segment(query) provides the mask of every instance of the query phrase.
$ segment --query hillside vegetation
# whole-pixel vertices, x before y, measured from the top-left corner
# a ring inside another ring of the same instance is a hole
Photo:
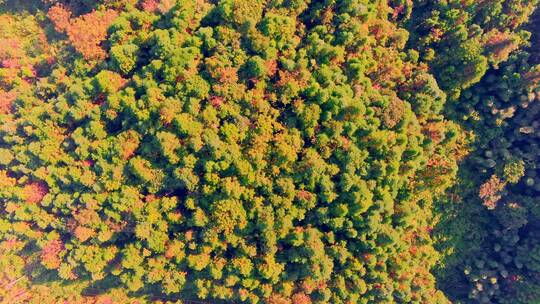
[[[30,1],[0,0],[0,301],[7,303],[246,303],[295,304],[324,303],[540,303],[540,170],[540,78],[537,0],[445,1],[414,0],[220,0],[52,0]]]

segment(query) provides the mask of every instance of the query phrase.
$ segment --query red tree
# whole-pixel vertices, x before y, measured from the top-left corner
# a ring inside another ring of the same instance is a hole
[[[63,33],[64,32],[70,27],[71,12],[66,8],[63,5],[57,4],[52,7],[49,10],[47,14],[48,17],[53,23],[56,31]]]
[[[44,183],[40,182],[33,182],[26,185],[25,186],[23,190],[24,191],[24,195],[26,202],[31,203],[37,203],[41,202],[43,198],[48,192],[48,188]]]
[[[501,191],[505,188],[505,183],[500,180],[496,175],[492,175],[490,179],[480,187],[479,196],[483,201],[483,204],[489,209],[494,209],[497,203],[501,197]]]
[[[13,92],[9,92],[1,91],[0,89],[0,114],[5,114],[10,112],[11,110],[11,106],[17,95]]]
[[[71,12],[61,5],[54,5],[48,12],[48,17],[53,23],[56,30],[67,34],[70,42],[77,51],[83,55],[85,59],[91,60],[98,59],[103,59],[106,55],[100,44],[106,39],[107,33],[107,29],[117,16],[116,12],[112,10],[100,11],[94,11],[76,18],[71,18]]]

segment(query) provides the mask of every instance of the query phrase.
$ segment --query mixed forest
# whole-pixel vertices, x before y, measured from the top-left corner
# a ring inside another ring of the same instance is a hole
[[[540,13],[538,0],[0,0],[0,303],[136,304],[149,303],[387,304],[396,303],[441,304],[447,303],[540,304]]]

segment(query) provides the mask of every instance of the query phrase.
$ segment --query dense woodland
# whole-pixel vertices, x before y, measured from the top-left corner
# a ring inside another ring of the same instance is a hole
[[[469,303],[540,304],[540,12],[537,0],[7,0],[0,0],[0,303],[263,303],[276,304],[345,303]]]

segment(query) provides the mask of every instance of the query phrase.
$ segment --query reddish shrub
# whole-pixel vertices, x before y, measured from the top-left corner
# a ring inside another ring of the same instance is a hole
[[[118,14],[114,10],[109,10],[102,12],[95,11],[74,19],[70,19],[71,13],[60,5],[56,5],[49,10],[48,16],[54,24],[56,30],[60,32],[66,32],[71,43],[76,50],[84,56],[84,58],[89,60],[96,59],[103,59],[106,54],[100,45],[107,36],[107,30]]]
[[[70,26],[70,24],[71,12],[61,4],[57,4],[52,7],[49,10],[47,14],[48,18],[51,20],[54,25],[55,30],[62,33],[66,31],[67,31]]]
[[[267,61],[266,62],[267,74],[270,76],[274,76],[276,73],[278,69],[278,65],[276,60],[269,60]]]
[[[95,232],[91,229],[83,226],[79,226],[75,229],[74,233],[78,240],[82,242],[84,242],[95,235]]]
[[[5,114],[10,112],[11,110],[12,104],[14,100],[15,100],[17,96],[15,92],[7,92],[0,90],[0,114]]]
[[[14,57],[17,52],[21,49],[21,43],[19,39],[15,38],[0,38],[0,57],[1,57],[5,59]]]
[[[41,202],[43,198],[48,192],[48,188],[44,183],[40,182],[32,182],[24,186],[23,192],[26,202],[31,203],[37,203]]]
[[[98,296],[95,303],[98,304],[114,304],[115,302],[113,300],[110,296],[102,295],[104,296]]]
[[[106,54],[100,45],[106,38],[108,28],[118,14],[114,10],[109,10],[102,12],[98,11],[94,11],[76,18],[71,18],[71,12],[61,5],[55,5],[49,10],[48,15],[49,19],[53,22],[56,30],[60,32],[65,32],[74,48],[88,60],[97,59],[103,59]]]
[[[503,190],[506,184],[499,179],[496,175],[492,175],[490,179],[480,187],[479,196],[483,201],[483,204],[489,209],[495,209],[497,202],[500,200],[501,196],[500,192]]]
[[[210,96],[210,104],[216,108],[218,108],[222,105],[224,101],[223,97],[216,96],[212,96],[211,98]]]
[[[297,293],[292,296],[292,300],[293,304],[311,304],[311,298],[305,294],[303,293]]]
[[[219,71],[220,77],[219,81],[222,83],[234,83],[238,81],[237,69],[232,67],[229,67],[225,68],[220,68]]]
[[[7,59],[3,59],[1,63],[3,68],[20,68],[21,64],[20,66],[19,60],[18,60],[15,58],[9,58]]]
[[[151,12],[155,12],[158,10],[159,6],[159,1],[157,0],[143,0],[141,3],[141,7],[144,11]]]
[[[49,269],[57,269],[60,265],[61,262],[59,254],[64,248],[63,244],[59,239],[50,241],[42,248],[41,255],[42,264]]]
[[[95,162],[93,160],[89,159],[85,160],[82,162],[83,166],[87,167],[91,167],[93,166]]]
[[[310,294],[317,288],[316,283],[312,278],[308,278],[303,281],[302,281],[300,285],[304,293]]]
[[[11,251],[11,250],[18,251],[23,249],[25,245],[26,244],[22,241],[16,239],[18,238],[10,238],[2,242],[0,242],[0,250]]]
[[[75,48],[78,51],[87,59],[101,59],[105,57],[105,52],[100,45],[106,38],[108,28],[118,14],[115,11],[109,10],[104,12],[93,12],[82,16],[72,21],[71,26],[67,29],[67,33],[72,44]]]
[[[301,190],[297,192],[296,195],[297,198],[304,201],[308,201],[312,199],[312,193],[309,192],[304,190]]]
[[[518,42],[518,38],[509,33],[505,32],[501,32],[496,29],[494,29],[486,34],[485,41],[485,46],[489,53],[494,64],[497,65],[498,63],[506,61],[510,53],[517,49],[519,46]]]
[[[400,5],[394,8],[393,11],[392,15],[392,19],[395,20],[398,18],[399,14],[400,14],[405,10],[405,6],[403,5],[404,4]]]

